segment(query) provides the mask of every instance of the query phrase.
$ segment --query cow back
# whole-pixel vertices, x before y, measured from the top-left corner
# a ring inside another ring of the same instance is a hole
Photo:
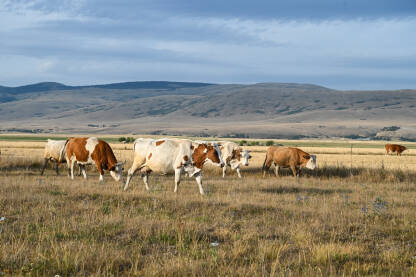
[[[115,167],[117,163],[117,160],[112,149],[108,143],[104,141],[98,139],[98,143],[93,151],[91,155],[91,157],[96,163],[97,161],[102,165],[103,169],[110,170],[114,170]]]
[[[192,150],[191,148],[192,144],[190,140],[170,139],[161,139],[157,140],[149,139],[137,139],[135,143],[135,161],[136,161],[143,166],[149,167],[153,171],[167,173],[172,172],[176,168],[182,165],[186,161],[191,162]]]
[[[310,158],[310,155],[300,149],[291,147],[276,147],[272,146],[268,152],[268,153],[272,154],[273,160],[273,162],[283,167],[288,167],[292,165],[298,166],[306,164]]]
[[[70,138],[67,143],[66,145],[66,149],[67,159],[71,159],[74,155],[76,159],[76,160],[80,162],[87,162],[89,157],[89,152],[86,148],[87,140],[89,138],[83,137],[81,138]]]

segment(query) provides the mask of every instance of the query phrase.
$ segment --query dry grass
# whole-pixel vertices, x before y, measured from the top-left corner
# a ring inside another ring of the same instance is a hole
[[[194,179],[184,179],[177,194],[173,193],[173,177],[152,175],[150,181],[153,186],[151,192],[146,192],[140,178],[135,177],[132,182],[132,190],[122,192],[122,184],[114,183],[107,173],[105,184],[99,184],[96,170],[91,168],[89,181],[78,178],[73,182],[65,176],[56,177],[50,168],[44,177],[38,177],[42,148],[17,148],[3,148],[0,163],[0,217],[6,217],[0,224],[0,275],[96,275],[257,275],[355,275],[414,275],[416,259],[416,221],[414,215],[416,204],[416,170],[413,165],[401,168],[401,164],[416,160],[413,156],[391,157],[373,154],[353,156],[354,167],[350,168],[350,154],[318,154],[319,168],[315,171],[305,171],[299,179],[292,178],[285,169],[279,178],[271,176],[262,179],[260,169],[265,153],[255,152],[250,168],[243,168],[243,179],[238,179],[233,171],[225,180],[219,177],[219,168],[207,168],[204,173],[204,185],[208,196],[200,196]],[[115,146],[117,158],[131,162],[132,152],[123,148],[130,145]],[[373,163],[385,159],[385,170]],[[19,157],[32,150],[30,157]]]

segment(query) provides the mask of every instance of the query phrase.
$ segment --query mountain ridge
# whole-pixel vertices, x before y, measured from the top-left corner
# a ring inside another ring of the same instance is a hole
[[[12,131],[17,125],[21,129],[31,130],[35,129],[44,132],[105,132],[112,133],[119,132],[185,134],[195,135],[206,134],[213,135],[242,134],[249,136],[281,136],[324,137],[375,136],[382,128],[390,126],[401,126],[400,130],[393,134],[402,137],[416,137],[416,127],[414,121],[414,115],[416,111],[416,90],[372,91],[352,91],[336,90],[313,84],[282,83],[232,84],[221,84],[157,81],[147,81],[81,86],[69,86],[59,83],[47,82],[19,87],[15,93],[0,86],[0,123],[2,131]]]
[[[41,92],[55,90],[69,90],[87,88],[119,89],[142,89],[146,88],[151,89],[156,89],[182,87],[198,87],[214,85],[210,83],[190,82],[181,82],[159,81],[134,81],[132,82],[123,82],[103,84],[89,85],[84,85],[72,86],[57,82],[42,82],[19,86],[13,87],[4,86],[0,86],[0,92],[16,93],[20,93]]]

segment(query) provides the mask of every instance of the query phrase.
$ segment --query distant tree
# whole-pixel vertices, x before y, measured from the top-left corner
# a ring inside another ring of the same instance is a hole
[[[380,130],[382,131],[396,131],[400,129],[400,127],[398,126],[392,126],[388,127],[385,127]]]
[[[274,141],[273,140],[269,140],[265,142],[266,147],[267,146],[271,146],[274,145]]]
[[[134,142],[135,139],[132,137],[127,137],[126,140],[127,143],[131,143]]]
[[[258,141],[251,141],[247,144],[250,146],[259,146],[260,144],[260,142]]]

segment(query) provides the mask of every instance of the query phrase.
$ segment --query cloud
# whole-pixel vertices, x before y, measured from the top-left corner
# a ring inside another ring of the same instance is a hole
[[[368,89],[416,87],[415,72],[415,39],[413,33],[416,26],[416,17],[406,15],[414,11],[410,1],[399,1],[393,9],[383,8],[371,1],[373,9],[362,1],[348,1],[349,9],[343,7],[345,1],[317,1],[317,6],[310,6],[309,1],[298,1],[298,10],[292,5],[269,3],[261,0],[258,5],[229,1],[213,1],[211,6],[201,1],[151,1],[118,1],[116,6],[115,1],[63,1],[57,2],[38,0],[34,1],[5,1],[0,3],[0,38],[0,60],[2,64],[0,68],[0,85],[18,85],[42,81],[55,81],[70,84],[84,84],[144,80],[158,80],[248,83],[270,81],[315,83],[336,88],[364,88]],[[312,18],[307,14],[315,11],[319,7],[324,9]],[[268,7],[270,11],[261,12],[262,16],[254,15]],[[360,6],[364,11],[355,12]],[[367,11],[369,16],[360,16]],[[280,10],[273,16],[273,10]],[[280,16],[284,12],[289,16]]]

